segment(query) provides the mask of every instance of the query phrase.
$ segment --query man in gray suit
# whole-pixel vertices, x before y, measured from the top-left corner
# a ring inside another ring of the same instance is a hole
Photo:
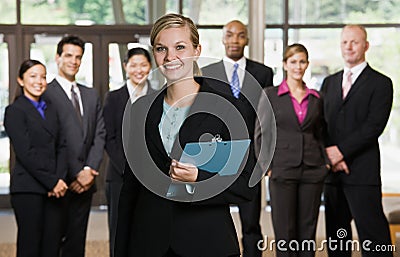
[[[241,22],[237,20],[233,20],[226,24],[223,29],[223,41],[226,56],[219,62],[208,65],[202,69],[203,76],[219,80],[222,82],[213,88],[223,93],[232,95],[238,99],[237,104],[238,108],[245,120],[248,130],[250,138],[253,138],[256,115],[255,108],[257,108],[258,102],[263,88],[269,86],[273,86],[273,72],[271,68],[257,62],[248,59],[244,57],[244,50],[248,42],[248,32],[246,26]],[[259,223],[261,207],[261,184],[257,183],[257,196],[253,201],[239,205],[239,210],[242,228],[243,257],[257,257],[262,255],[261,251],[257,248],[258,241],[262,239],[261,228]],[[238,90],[228,87],[235,80],[237,81]],[[232,79],[235,72],[237,73],[235,79]]]
[[[100,100],[96,90],[84,86],[79,84],[75,81],[75,75],[78,73],[84,51],[85,42],[77,36],[65,36],[58,44],[57,48],[56,61],[58,68],[58,74],[54,80],[49,84],[45,95],[55,104],[60,117],[62,129],[66,134],[68,154],[68,170],[66,179],[69,189],[65,197],[65,216],[64,223],[63,240],[61,246],[61,257],[84,257],[87,226],[93,193],[96,191],[95,182],[95,178],[98,174],[99,167],[102,160],[105,141],[105,131]]]

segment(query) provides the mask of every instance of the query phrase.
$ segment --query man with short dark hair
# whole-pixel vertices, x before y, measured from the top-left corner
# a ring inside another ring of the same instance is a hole
[[[75,77],[79,70],[84,52],[85,42],[77,36],[64,36],[58,44],[57,48],[56,61],[58,68],[58,74],[54,80],[49,84],[45,94],[56,106],[61,122],[62,130],[66,133],[68,157],[68,168],[66,181],[67,181],[69,188],[65,197],[65,211],[64,236],[61,245],[61,257],[84,257],[87,227],[93,193],[96,191],[95,180],[102,160],[105,141],[105,131],[100,100],[96,90],[77,83]]]

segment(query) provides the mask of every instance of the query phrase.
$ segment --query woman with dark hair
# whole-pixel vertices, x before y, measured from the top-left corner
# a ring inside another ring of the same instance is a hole
[[[66,174],[66,153],[65,141],[60,129],[58,116],[55,109],[49,100],[43,99],[42,95],[47,87],[45,66],[37,60],[26,60],[21,64],[17,80],[22,90],[22,94],[16,98],[14,102],[6,108],[4,121],[5,129],[11,141],[16,157],[15,166],[11,174],[10,186],[11,202],[15,215],[18,228],[17,243],[17,257],[51,257],[58,256],[61,234],[62,201],[58,198],[63,197],[68,187],[64,181]]]
[[[139,97],[149,94],[155,91],[151,87],[147,77],[151,69],[151,58],[148,51],[141,47],[137,47],[128,50],[123,61],[123,66],[128,78],[124,86],[117,90],[109,92],[106,97],[103,110],[103,114],[106,130],[106,141],[105,148],[109,158],[109,162],[107,167],[106,190],[106,195],[108,203],[108,218],[110,245],[110,256],[112,257],[113,253],[118,209],[118,204],[120,192],[122,186],[124,169],[130,166],[125,165],[126,161],[122,143],[122,121],[126,105],[134,103]]]

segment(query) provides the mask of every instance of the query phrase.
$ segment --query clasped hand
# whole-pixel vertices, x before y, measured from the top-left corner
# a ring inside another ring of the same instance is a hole
[[[326,148],[326,152],[329,159],[332,165],[332,171],[334,172],[343,171],[347,174],[351,173],[350,172],[350,171],[345,161],[344,162],[344,157],[343,155],[337,146],[335,145],[336,146],[331,146]]]
[[[76,177],[76,179],[70,184],[70,188],[73,192],[78,193],[82,193],[86,191],[93,185],[95,181],[94,178],[100,174],[95,170],[90,168],[85,168],[80,171]]]
[[[54,187],[51,192],[48,192],[48,197],[55,196],[57,198],[63,197],[65,194],[68,188],[67,184],[61,179],[59,179],[57,183]]]
[[[198,168],[192,164],[179,162],[178,161],[173,159],[170,166],[169,174],[172,179],[177,180],[183,182],[194,182],[197,180],[198,172]]]

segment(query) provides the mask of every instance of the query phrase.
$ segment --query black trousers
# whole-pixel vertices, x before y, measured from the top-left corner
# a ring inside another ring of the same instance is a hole
[[[32,257],[51,257],[58,256],[61,238],[62,210],[63,199],[59,199],[42,194],[24,193],[11,194],[11,203],[14,210],[18,230],[17,237],[17,257],[23,257],[27,256]]]
[[[272,220],[276,242],[283,240],[284,244],[276,244],[276,257],[293,257],[297,256],[308,257],[315,257],[315,251],[318,247],[315,241],[316,230],[323,187],[323,180],[326,169],[308,167],[303,165],[301,175],[298,179],[269,179],[269,187],[271,200],[272,216]],[[300,248],[293,247],[292,242],[298,243]],[[308,242],[316,244],[315,249],[313,245],[309,245]]]
[[[391,244],[389,226],[383,211],[381,188],[380,186],[352,185],[340,185],[326,184],[324,192],[325,202],[326,228],[326,232],[327,240],[338,240],[337,243],[328,248],[329,257],[350,257],[352,250],[357,250],[347,246],[346,242],[352,241],[351,221],[354,219],[356,226],[359,239],[359,248],[362,252],[362,256],[393,257],[392,251],[380,251]]]
[[[60,257],[85,257],[85,249],[86,239],[88,220],[90,212],[91,205],[93,193],[91,190],[79,194],[68,191],[65,197],[66,204],[64,205],[63,230],[63,235],[61,247],[61,253]]]
[[[260,223],[261,207],[261,181],[256,186],[257,193],[255,198],[252,201],[243,203],[238,205],[241,224],[242,230],[242,240],[243,250],[242,257],[261,257],[263,252],[259,250],[257,246],[258,242],[262,239],[262,235]]]
[[[116,234],[118,217],[118,211],[119,197],[121,192],[122,184],[122,178],[121,181],[116,181],[106,182],[106,195],[108,203],[108,220],[110,252],[110,257],[114,257],[114,250]]]

